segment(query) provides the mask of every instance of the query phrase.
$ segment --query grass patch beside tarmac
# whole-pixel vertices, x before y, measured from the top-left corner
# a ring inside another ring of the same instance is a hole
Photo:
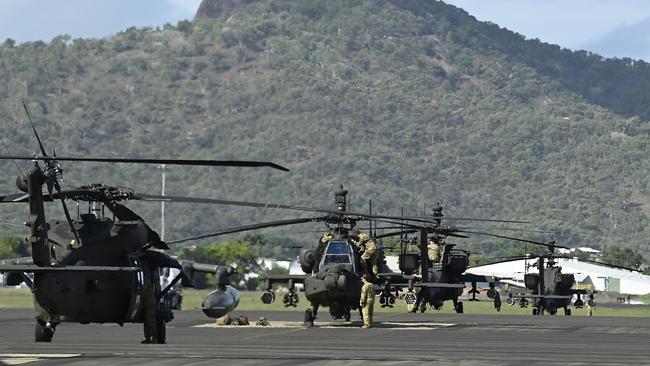
[[[273,304],[265,305],[260,301],[261,291],[242,291],[240,302],[237,310],[244,311],[290,311],[303,312],[308,305],[303,293],[299,292],[300,301],[297,308],[288,308],[283,306],[281,296],[276,296],[276,300]],[[504,301],[500,312],[495,311],[492,301],[488,300],[473,302],[463,299],[465,314],[531,315],[532,308],[521,308],[517,305],[509,306]],[[594,316],[650,317],[650,305],[634,305],[598,304],[594,312]],[[0,308],[33,308],[33,303],[30,289],[0,288]],[[200,308],[203,297],[208,294],[210,290],[190,290],[183,291],[183,310],[191,310]],[[378,302],[376,302],[376,312],[406,312],[406,304],[401,300],[397,300],[393,308],[381,308]],[[454,313],[452,302],[448,300],[440,311],[442,313]],[[587,308],[577,309],[571,307],[573,316],[587,316]],[[437,312],[434,310],[427,310],[429,312]],[[561,310],[558,314],[564,314]]]
[[[0,308],[33,308],[34,305],[31,291],[28,289],[8,287],[0,287]]]
[[[293,311],[302,312],[309,306],[303,293],[299,291],[299,305],[295,308],[288,308],[283,305],[281,296],[276,296],[276,301],[272,304],[267,305],[262,303],[260,298],[262,291],[242,291],[240,302],[237,310],[246,311]],[[532,307],[522,308],[517,305],[509,306],[503,301],[501,312],[496,312],[492,300],[473,302],[462,299],[464,306],[464,313],[471,314],[532,315]],[[594,316],[616,316],[639,317],[650,317],[650,305],[629,305],[607,304],[599,304],[594,311]],[[198,290],[184,290],[183,309],[187,310],[200,308],[202,299],[210,291]],[[375,305],[375,312],[406,312],[406,304],[401,300],[397,300],[393,308],[381,308],[377,298]],[[454,312],[452,302],[448,300],[439,312],[449,314]],[[579,316],[587,316],[586,308],[578,309],[571,307],[572,315]],[[430,308],[426,313],[437,311]],[[563,315],[563,309],[558,313]]]

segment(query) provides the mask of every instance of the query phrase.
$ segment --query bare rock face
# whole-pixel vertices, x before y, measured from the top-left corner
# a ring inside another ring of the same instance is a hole
[[[203,0],[200,5],[194,18],[196,20],[201,19],[212,18],[216,18],[222,16],[227,16],[236,10],[244,2],[241,0]]]

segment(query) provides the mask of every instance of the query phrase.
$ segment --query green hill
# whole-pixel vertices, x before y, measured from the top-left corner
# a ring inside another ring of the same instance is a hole
[[[370,198],[376,211],[388,213],[419,212],[441,200],[448,216],[460,216],[531,220],[536,228],[556,230],[559,242],[573,246],[627,246],[649,254],[647,166],[650,66],[642,61],[608,60],[583,52],[574,52],[520,36],[493,24],[480,22],[461,10],[437,1],[317,0],[209,0],[222,10],[160,28],[131,28],[107,39],[72,39],[62,35],[49,43],[31,42],[18,45],[9,40],[0,46],[0,115],[2,135],[12,153],[31,154],[37,146],[27,127],[20,100],[27,100],[48,148],[55,147],[59,155],[76,155],[274,160],[292,169],[286,174],[269,170],[173,168],[167,172],[167,193],[331,207],[332,193],[341,183],[350,188],[352,208],[364,211]],[[167,238],[171,239],[236,224],[302,215],[297,213],[183,205],[167,206]],[[160,190],[160,171],[152,167],[64,164],[66,185],[97,182],[130,186],[139,191],[156,192]],[[17,170],[11,161],[3,164],[2,191],[13,192]],[[2,207],[1,219],[15,222],[27,218],[27,207]],[[130,204],[158,227],[158,205],[135,203]],[[272,233],[313,242],[317,235],[301,227],[298,234],[285,228]],[[502,250],[500,242],[474,237],[470,242],[488,252]]]

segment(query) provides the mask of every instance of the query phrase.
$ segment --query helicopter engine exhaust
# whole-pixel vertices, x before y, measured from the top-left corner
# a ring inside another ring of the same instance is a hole
[[[310,249],[301,249],[299,253],[299,262],[302,270],[306,273],[311,273],[313,269],[315,263],[316,257],[314,251]]]

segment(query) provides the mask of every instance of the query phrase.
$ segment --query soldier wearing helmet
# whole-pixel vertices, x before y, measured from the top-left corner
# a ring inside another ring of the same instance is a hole
[[[361,258],[362,262],[365,266],[366,272],[370,274],[371,272],[375,277],[380,273],[379,267],[377,263],[378,257],[378,252],[376,242],[372,239],[366,234],[357,230],[353,234],[353,238],[361,254]]]

